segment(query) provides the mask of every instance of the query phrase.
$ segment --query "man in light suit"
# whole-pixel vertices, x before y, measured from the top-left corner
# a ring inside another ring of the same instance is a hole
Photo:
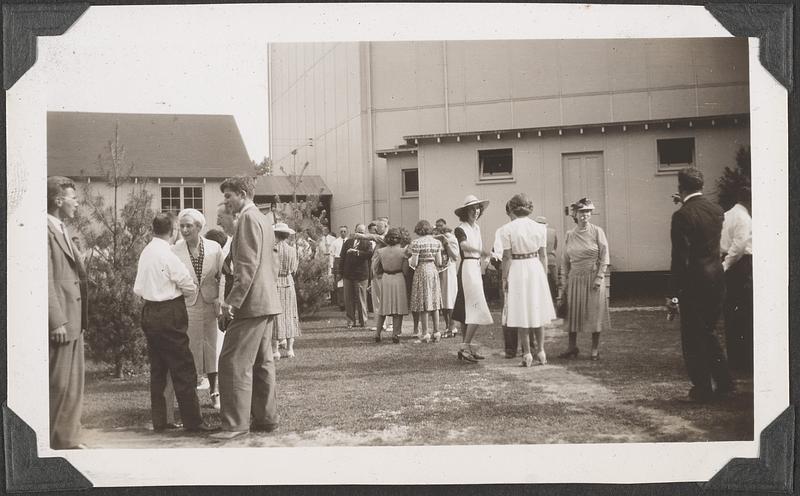
[[[88,323],[87,286],[86,273],[80,255],[71,240],[63,221],[74,217],[78,202],[74,183],[66,177],[54,176],[47,179],[48,243],[49,254],[48,261],[49,374],[50,443],[53,449],[81,449],[87,447],[81,443],[81,414],[84,384],[84,344],[83,335]]]
[[[276,258],[272,220],[260,212],[253,202],[255,183],[254,178],[237,176],[225,180],[220,186],[228,212],[238,214],[236,229],[231,246],[234,276],[233,286],[225,301],[224,309],[234,318],[227,329],[219,361],[222,431],[212,436],[218,439],[232,439],[250,431],[271,432],[277,427],[278,418],[276,404],[275,371],[272,346],[272,323],[274,316],[283,311],[276,290]]]
[[[704,181],[702,172],[695,168],[689,167],[681,170],[678,175],[679,192],[683,206],[673,214],[671,224],[672,259],[671,264],[670,295],[667,300],[668,315],[675,315],[680,307],[680,322],[683,353],[689,377],[693,387],[689,390],[688,400],[694,402],[705,402],[711,400],[713,395],[724,396],[734,391],[734,385],[724,353],[714,333],[716,323],[721,314],[724,291],[724,277],[722,264],[720,260],[720,240],[723,221],[723,210],[702,195]]]

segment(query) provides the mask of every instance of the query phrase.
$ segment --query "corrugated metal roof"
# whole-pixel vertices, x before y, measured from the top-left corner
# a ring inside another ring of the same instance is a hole
[[[257,181],[255,195],[280,196],[291,196],[293,189],[289,176],[260,176]],[[305,196],[309,195],[332,196],[332,193],[325,183],[321,176],[315,175],[303,175],[297,190],[297,195]]]
[[[107,154],[108,143],[113,140],[115,125],[119,124],[119,139],[125,150],[125,164],[134,163],[133,177],[173,177],[222,178],[239,174],[252,175],[254,170],[234,118],[230,115],[127,114],[122,113],[48,112],[47,127],[48,174],[72,177],[99,176],[98,156]]]

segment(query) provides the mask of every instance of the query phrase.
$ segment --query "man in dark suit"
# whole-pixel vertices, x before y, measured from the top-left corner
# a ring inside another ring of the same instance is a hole
[[[211,436],[220,439],[232,439],[251,431],[270,432],[277,428],[278,418],[276,402],[275,371],[272,346],[272,323],[274,316],[283,311],[276,290],[277,258],[275,250],[272,213],[265,217],[253,203],[255,184],[254,178],[237,176],[225,180],[220,186],[228,212],[238,214],[236,227],[231,246],[234,282],[230,292],[226,298],[225,309],[233,319],[228,326],[219,360],[219,371],[222,431]]]
[[[681,170],[678,175],[678,186],[683,206],[672,215],[671,228],[672,258],[671,265],[670,294],[667,304],[670,315],[675,315],[679,304],[683,354],[689,377],[693,385],[689,393],[689,401],[704,402],[710,400],[715,393],[721,397],[735,390],[724,353],[714,333],[715,326],[720,316],[724,294],[724,276],[720,256],[720,239],[723,220],[723,210],[702,195],[703,173],[692,167]]]
[[[87,279],[81,256],[71,240],[63,221],[74,217],[78,204],[74,183],[67,177],[53,176],[47,179],[48,245],[49,384],[50,442],[53,449],[81,449],[86,447],[81,442],[81,415],[84,385],[84,334],[88,322]]]
[[[371,258],[374,250],[374,243],[366,239],[354,236],[343,243],[340,255],[342,262],[342,273],[346,313],[349,329],[355,325],[363,327],[368,317],[367,302],[367,290]],[[357,224],[354,229],[356,234],[365,234],[365,224]]]

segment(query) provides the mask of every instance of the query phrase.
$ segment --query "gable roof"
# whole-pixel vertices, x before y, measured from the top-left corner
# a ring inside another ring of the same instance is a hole
[[[115,126],[119,124],[119,139],[125,150],[125,165],[134,164],[132,175],[136,177],[173,177],[222,178],[239,174],[254,175],[254,170],[233,116],[229,115],[132,114],[121,113],[47,112],[47,132],[48,174],[72,177],[97,177],[102,175],[98,167],[98,155],[108,155],[107,146],[114,137]]]
[[[255,195],[274,196],[292,196],[292,186],[289,176],[260,176],[257,181],[255,191]],[[304,175],[297,189],[297,195],[302,196],[314,195],[323,196],[332,196],[331,192],[320,175]]]

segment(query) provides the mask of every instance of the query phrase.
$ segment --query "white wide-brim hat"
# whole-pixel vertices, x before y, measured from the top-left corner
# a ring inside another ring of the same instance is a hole
[[[282,232],[288,234],[295,234],[294,230],[288,227],[289,226],[285,223],[276,223],[273,228],[275,232]]]
[[[488,206],[490,200],[479,200],[476,196],[472,195],[466,195],[463,205],[455,209],[454,212],[456,216],[460,216],[460,212],[469,207],[474,206],[480,206],[481,212],[485,211]]]

